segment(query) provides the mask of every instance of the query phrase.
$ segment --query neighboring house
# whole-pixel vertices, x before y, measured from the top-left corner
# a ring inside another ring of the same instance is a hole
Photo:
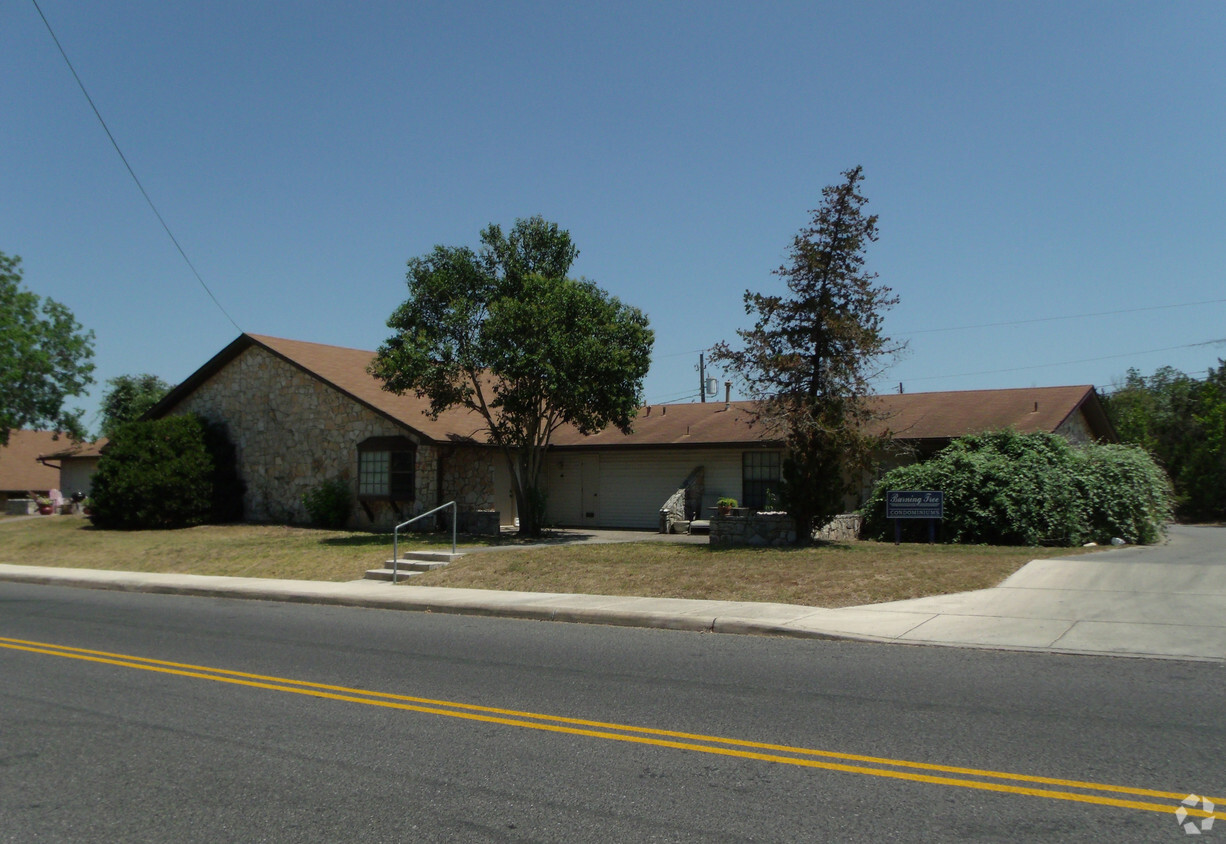
[[[58,486],[65,498],[69,498],[75,493],[79,492],[86,496],[90,495],[92,490],[92,477],[97,468],[102,450],[109,440],[101,438],[93,443],[69,443],[66,448],[61,444],[60,450],[47,454],[43,454],[38,457],[38,462],[59,471]]]
[[[146,415],[151,418],[192,412],[225,425],[236,447],[239,471],[247,486],[245,515],[255,521],[304,522],[302,494],[325,480],[340,479],[355,493],[352,527],[388,526],[454,499],[462,511],[497,510],[504,525],[514,524],[515,514],[509,471],[501,452],[490,444],[479,415],[458,408],[431,420],[426,399],[390,394],[367,371],[373,352],[243,334],[171,392]],[[715,402],[643,407],[629,436],[612,429],[588,437],[566,429],[558,431],[542,472],[548,523],[570,526],[657,528],[662,505],[688,480],[690,514],[706,513],[722,495],[737,498],[744,506],[762,507],[768,491],[778,485],[781,448],[752,423],[750,402]],[[1012,427],[1022,432],[1049,431],[1079,440],[1116,439],[1092,386],[877,396],[885,426],[915,454],[926,454],[962,434]]]
[[[43,464],[38,460],[41,454],[63,447],[71,441],[66,435],[54,432],[42,431],[11,430],[7,445],[0,449],[0,499],[27,498],[31,492],[45,497],[51,489],[59,489],[60,474],[57,469]]]

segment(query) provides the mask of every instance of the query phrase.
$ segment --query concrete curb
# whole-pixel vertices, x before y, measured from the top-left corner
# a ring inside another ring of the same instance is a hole
[[[1029,594],[1037,590],[997,589],[871,606],[828,609],[780,604],[553,593],[537,593],[400,585],[370,580],[327,582],[41,567],[0,564],[0,581],[120,591],[300,603],[361,608],[455,614],[738,635],[756,635],[872,643],[955,647],[1016,652],[1226,662],[1226,628],[1220,620],[1198,626],[1156,625],[1150,621],[1053,618],[1068,601],[1046,599],[1044,613],[1031,613],[1015,608],[1000,612],[982,612],[991,602]]]
[[[655,603],[654,599],[556,593],[523,593],[431,587],[397,586],[369,581],[335,582],[303,581],[24,566],[0,564],[0,581],[129,592],[285,602],[436,613],[443,613],[698,632],[784,636],[796,638],[857,639],[862,637],[798,628],[779,621],[763,621],[695,612],[673,612],[617,606],[636,602]],[[678,605],[721,603],[666,599]]]

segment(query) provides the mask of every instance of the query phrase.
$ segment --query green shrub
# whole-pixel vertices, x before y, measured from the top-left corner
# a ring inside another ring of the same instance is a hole
[[[349,519],[351,507],[351,496],[349,486],[341,479],[333,479],[322,483],[304,493],[302,497],[302,502],[307,511],[311,524],[320,528],[333,529],[340,529],[345,527]]]
[[[1133,446],[1093,444],[1074,447],[1058,435],[1007,431],[960,438],[926,462],[894,469],[882,478],[863,508],[865,536],[884,539],[893,536],[893,527],[885,517],[884,494],[890,489],[940,490],[944,492],[943,539],[952,542],[1009,545],[1078,545],[1091,541],[1105,543],[1117,536],[1131,543],[1151,543],[1160,539],[1173,512],[1170,481],[1144,450]],[[926,520],[903,520],[904,535],[913,540],[926,536]]]
[[[211,522],[233,521],[241,518],[243,486],[237,475],[233,447],[224,429],[195,416],[176,416],[163,419],[131,422],[118,427],[103,453],[92,483],[91,519],[98,527],[120,529],[158,529],[186,527]]]

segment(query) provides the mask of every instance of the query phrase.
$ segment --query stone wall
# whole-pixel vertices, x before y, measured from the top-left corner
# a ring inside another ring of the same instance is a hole
[[[503,459],[494,449],[471,446],[464,447],[458,446],[445,449],[442,464],[442,502],[455,500],[461,511],[490,510],[494,508],[493,492],[494,488],[494,476],[493,459]]]
[[[788,514],[767,514],[755,513],[742,515],[714,516],[709,521],[709,541],[710,545],[769,546],[779,546],[793,544],[796,536],[794,522]]]
[[[1092,442],[1094,438],[1084,415],[1080,410],[1070,416],[1054,432],[1064,437],[1071,443],[1075,445],[1082,445]]]
[[[814,539],[826,541],[851,541],[859,538],[863,517],[858,513],[848,513],[835,516],[829,523],[819,530],[814,532]]]
[[[714,545],[774,547],[793,544],[796,536],[793,520],[787,513],[748,513],[723,516],[715,515],[710,520],[709,543]],[[822,529],[814,532],[813,539],[825,541],[849,541],[858,538],[862,518],[859,514],[843,514],[835,517]]]
[[[210,421],[223,423],[236,447],[239,472],[247,487],[243,513],[248,520],[300,524],[308,519],[301,501],[302,494],[325,480],[340,478],[356,495],[350,519],[350,526],[390,528],[395,523],[436,506],[438,502],[438,453],[430,443],[423,443],[408,430],[362,406],[349,397],[260,348],[251,347],[240,354],[175,407],[173,413],[196,413]],[[387,502],[370,502],[373,521],[356,501],[358,443],[373,436],[403,436],[417,443],[415,501],[398,515]]]

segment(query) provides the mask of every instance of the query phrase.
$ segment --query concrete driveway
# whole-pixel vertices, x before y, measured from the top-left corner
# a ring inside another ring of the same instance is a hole
[[[847,616],[839,626],[847,632],[903,642],[974,645],[1062,651],[1226,659],[1226,526],[1172,526],[1165,545],[1132,547],[1079,556],[1032,561],[994,589],[838,610]]]

